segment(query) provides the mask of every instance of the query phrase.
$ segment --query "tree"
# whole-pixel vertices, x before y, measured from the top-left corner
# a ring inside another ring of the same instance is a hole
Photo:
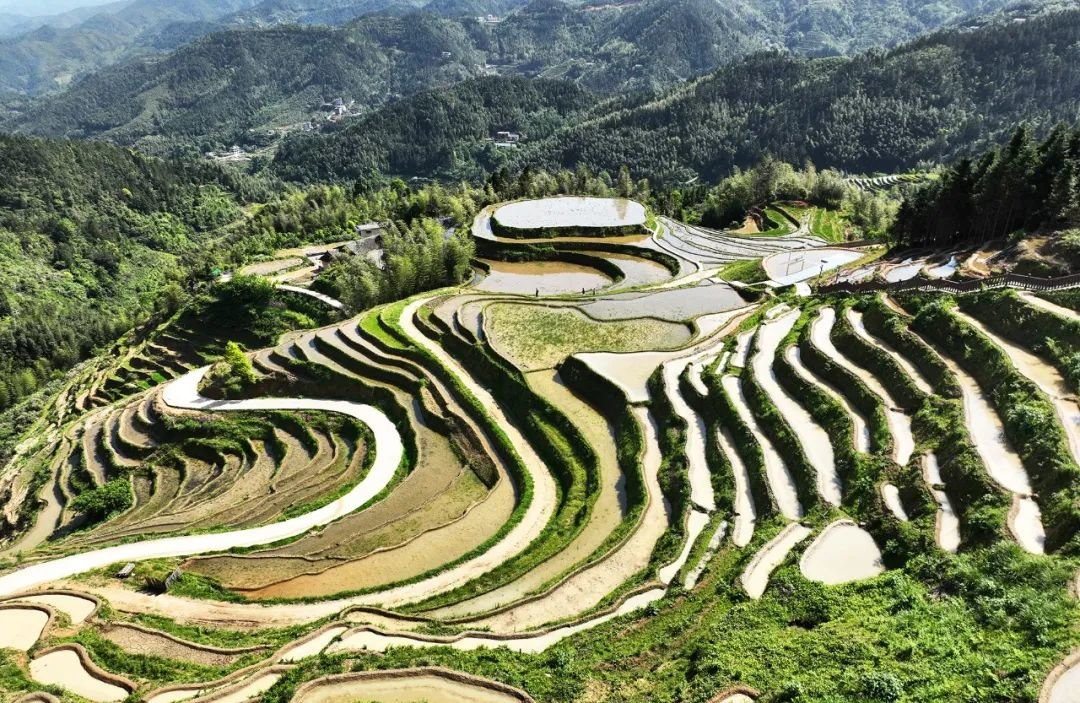
[[[253,384],[257,378],[251,359],[246,355],[240,345],[233,341],[228,341],[225,347],[223,359],[227,370],[227,378],[237,382],[240,386]]]
[[[622,164],[619,169],[617,187],[617,191],[620,196],[624,198],[630,198],[634,197],[635,191],[635,187],[628,165]]]

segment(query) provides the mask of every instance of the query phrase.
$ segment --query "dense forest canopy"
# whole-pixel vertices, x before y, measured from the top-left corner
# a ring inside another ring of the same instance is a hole
[[[1071,249],[1071,258],[1080,258],[1080,188],[1080,130],[1057,126],[1041,144],[1033,139],[1029,128],[1021,125],[1006,144],[975,159],[963,158],[944,171],[940,180],[925,184],[907,192],[894,229],[894,236],[903,243],[918,246],[948,246],[963,242],[1003,239],[1011,235],[1042,231],[1058,232],[1063,244]]]
[[[1029,21],[971,31],[946,31],[887,52],[873,50],[852,59],[801,59],[781,54],[759,55],[727,67],[683,89],[642,100],[630,97],[623,108],[613,107],[605,117],[568,127],[551,138],[524,149],[521,159],[548,165],[582,161],[594,168],[613,168],[625,162],[633,171],[667,181],[698,176],[713,180],[727,173],[733,165],[750,166],[768,152],[795,164],[805,160],[854,172],[893,171],[914,167],[921,162],[935,163],[1004,139],[1017,121],[1026,120],[1043,133],[1059,120],[1074,118],[1080,108],[1080,13],[1075,11]]]
[[[357,111],[381,107],[393,98],[477,76],[483,57],[470,49],[462,27],[454,22],[427,15],[417,18],[378,17],[346,30],[292,27],[259,31],[237,31],[211,35],[159,61],[128,63],[87,77],[61,96],[40,105],[34,100],[14,118],[14,128],[47,136],[100,137],[156,152],[179,151],[191,156],[233,144],[258,145],[267,140],[266,128],[290,126],[296,128],[336,97],[355,103]],[[444,50],[457,58],[448,61],[442,58]]]
[[[644,93],[667,100],[683,100],[666,92],[738,59],[774,50],[793,57],[846,55],[890,45],[964,17],[963,25],[1009,26],[995,15],[1005,0],[949,0],[927,8],[923,2],[860,0],[848,8],[757,0],[647,0],[631,3],[576,3],[551,0],[494,4],[508,13],[498,22],[478,21],[472,3],[445,2],[429,8],[414,0],[263,2],[248,8],[249,0],[230,0],[235,12],[218,17],[201,0],[189,0],[171,9],[176,16],[216,16],[214,21],[184,22],[176,19],[160,30],[162,36],[129,60],[94,72],[77,68],[77,54],[116,56],[125,32],[133,32],[164,11],[139,0],[119,19],[110,14],[95,19],[106,39],[65,41],[60,30],[45,28],[33,47],[41,51],[55,41],[64,90],[51,98],[3,96],[4,90],[32,90],[18,84],[52,63],[22,45],[31,38],[0,44],[0,105],[0,127],[47,136],[104,138],[155,153],[196,155],[238,144],[256,150],[275,145],[283,134],[299,134],[313,118],[321,132],[330,132],[400,98],[490,74],[566,80],[601,96]],[[804,67],[807,82],[831,84],[828,94],[851,88],[850,99],[859,111],[886,86],[857,63],[852,69],[831,72],[827,63]],[[947,100],[966,110],[974,97],[946,83],[946,94],[919,96],[937,110]],[[321,121],[335,97],[344,99],[350,111],[344,122]],[[946,61],[960,64],[957,78],[978,89],[980,79],[963,56]],[[1056,5],[1056,0],[1023,4],[1024,18]],[[1048,53],[1063,59],[1066,46],[1041,47],[1038,62]],[[744,93],[702,96],[714,101],[749,99]],[[737,104],[727,110],[731,119],[748,120]],[[770,104],[761,107],[779,113],[793,106]],[[698,119],[690,128],[714,128]],[[716,125],[730,132],[737,124]],[[320,26],[284,24],[309,21]],[[886,115],[897,110],[885,103]]]
[[[115,63],[162,54],[215,31],[274,27],[289,24],[339,26],[375,15],[400,16],[419,11],[455,20],[472,35],[472,48],[484,51],[488,63],[533,74],[548,70],[601,89],[666,85],[714,69],[720,62],[771,46],[809,55],[854,53],[870,47],[890,45],[953,22],[983,21],[979,17],[1010,10],[1025,15],[1067,5],[1067,0],[1032,0],[1018,4],[1012,0],[943,0],[930,4],[917,0],[858,0],[842,4],[792,2],[788,0],[652,0],[624,3],[541,0],[168,0],[133,0],[77,10],[36,21],[0,13],[0,59],[0,92],[15,91],[31,95],[63,89],[74,79]],[[491,14],[505,21],[478,27],[474,18]]]
[[[431,92],[393,104],[332,137],[300,137],[285,141],[272,166],[276,174],[293,181],[350,180],[375,172],[407,176],[463,176],[474,180],[512,160],[511,150],[498,148],[488,137],[499,130],[515,130],[537,140],[553,133],[594,104],[594,97],[569,82],[492,77],[468,82],[447,90]]]
[[[299,136],[286,140],[272,166],[277,173],[294,180],[349,180],[371,168],[404,176],[479,178],[505,162],[518,170],[528,164],[554,169],[584,166],[613,172],[626,163],[635,175],[670,184],[700,177],[714,182],[738,166],[748,168],[769,153],[794,164],[807,160],[852,172],[895,171],[941,162],[1006,139],[1014,125],[1025,119],[1042,134],[1058,121],[1073,118],[1080,107],[1080,12],[1074,11],[1028,22],[936,34],[888,52],[875,50],[851,59],[801,59],[777,52],[756,55],[679,89],[603,100],[554,85],[491,78],[405,99],[340,132],[325,136]],[[494,129],[519,129],[529,137],[520,149],[498,152],[486,138]]]
[[[198,256],[212,234],[240,218],[242,203],[265,196],[267,191],[253,182],[210,166],[166,162],[100,143],[51,141],[0,135],[0,278],[0,409],[33,390],[51,375],[53,369],[65,369],[153,312],[165,310],[177,300],[172,290],[185,282],[184,260]]]

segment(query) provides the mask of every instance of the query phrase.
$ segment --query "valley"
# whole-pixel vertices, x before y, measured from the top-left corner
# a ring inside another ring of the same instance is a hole
[[[31,8],[0,0],[0,703],[1080,703],[1080,92],[1080,9],[1059,0],[851,0],[843,4],[756,0],[44,0]]]
[[[690,667],[698,631],[750,627],[768,638],[797,622],[811,642],[829,643],[841,624],[892,628],[900,617],[908,624],[878,645],[892,647],[935,628],[947,601],[953,628],[980,628],[962,591],[935,601],[928,590],[964,584],[960,563],[993,559],[1026,576],[1004,588],[1055,610],[1055,620],[1040,620],[1041,644],[1019,645],[1004,633],[1031,626],[1019,619],[991,636],[1030,666],[1015,693],[1037,691],[1046,673],[1080,643],[1066,623],[1078,613],[1067,586],[1076,575],[1077,465],[1047,395],[1034,386],[1030,403],[1048,409],[1059,469],[1048,474],[1013,428],[1014,396],[996,397],[988,374],[938,335],[980,335],[987,355],[1012,355],[1018,377],[1056,374],[1053,359],[1015,350],[984,327],[983,295],[873,294],[803,297],[790,282],[734,288],[718,276],[733,260],[827,248],[811,235],[738,236],[661,218],[645,230],[645,213],[610,200],[557,198],[483,210],[472,227],[488,255],[498,259],[541,239],[571,244],[562,256],[579,263],[636,227],[639,234],[623,244],[594,289],[533,291],[479,268],[468,285],[431,291],[280,339],[245,356],[252,376],[236,386],[214,381],[228,368],[181,357],[166,367],[146,348],[124,364],[157,363],[162,382],[46,415],[44,436],[4,473],[30,476],[39,461],[53,463],[41,493],[58,495],[59,511],[41,510],[0,582],[2,631],[34,632],[7,643],[6,678],[27,691],[44,685],[91,700],[193,701],[428,697],[432,700],[572,700],[587,686],[619,687],[619,668],[596,680],[576,659],[634,656]],[[713,648],[711,669],[694,675],[694,686],[721,696],[776,690],[773,678],[744,658],[738,672]],[[70,499],[82,481],[101,489],[121,481],[133,495],[127,507],[79,525]],[[780,668],[803,667],[804,692],[859,691],[884,674],[850,670],[844,675],[797,657]],[[915,698],[991,674],[977,662],[953,659],[953,674],[914,681],[902,668],[888,676]],[[533,228],[525,239],[492,236],[487,218],[514,225],[519,212]],[[1072,671],[1066,660],[1045,683],[1047,700],[1060,701]],[[662,676],[628,699],[668,699],[672,683]],[[656,637],[680,619],[689,627],[674,648],[655,648]],[[630,278],[643,261],[659,262],[667,275],[644,282]],[[892,613],[856,615],[868,598],[891,604]],[[1016,305],[1058,316],[1057,307],[1016,297]],[[1015,466],[1000,475],[999,457],[1015,450]],[[768,640],[745,652],[770,660]],[[553,666],[568,667],[558,681],[543,674]],[[570,314],[580,322],[541,321]]]

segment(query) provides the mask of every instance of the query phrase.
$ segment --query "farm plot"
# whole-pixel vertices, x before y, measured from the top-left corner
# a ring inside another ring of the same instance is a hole
[[[735,261],[760,258],[781,252],[819,247],[826,243],[819,238],[799,233],[772,237],[737,236],[675,221],[668,218],[660,218],[659,235],[654,242],[668,253],[691,262],[698,267],[717,267]]]
[[[369,427],[377,445],[372,466],[363,479],[340,497],[301,515],[260,527],[203,535],[153,539],[87,551],[31,566],[0,577],[0,594],[8,594],[58,579],[99,568],[124,560],[141,560],[202,553],[235,547],[253,546],[297,536],[361,507],[382,491],[393,478],[404,451],[401,435],[385,415],[375,408],[345,401],[326,401],[280,398],[233,401],[214,401],[199,395],[198,386],[208,369],[204,368],[185,376],[169,385],[164,392],[164,400],[173,407],[196,410],[212,408],[216,411],[267,410],[302,410],[309,409],[339,413],[360,421]]]
[[[720,285],[675,280],[647,290],[590,299],[534,301],[450,290],[376,309],[359,321],[296,333],[254,357],[267,374],[245,402],[198,399],[190,380],[70,419],[51,440],[66,459],[55,468],[58,503],[69,515],[72,496],[120,477],[130,480],[133,506],[91,527],[63,518],[71,533],[0,570],[0,594],[94,570],[64,586],[106,595],[109,607],[71,593],[39,593],[0,604],[0,643],[30,651],[0,662],[18,677],[61,685],[101,702],[130,697],[160,703],[185,700],[410,701],[632,700],[778,698],[798,689],[816,700],[868,700],[884,687],[914,701],[986,690],[1004,701],[1028,695],[1078,641],[1063,584],[1076,576],[1072,555],[1024,555],[1000,524],[1031,552],[1041,517],[986,399],[945,361],[877,326],[866,297],[840,308],[786,295],[750,329],[739,327],[751,309],[726,307]],[[155,557],[149,568],[184,567],[172,593],[153,596],[112,577],[118,563]],[[1011,605],[1004,618],[1035,612],[1021,637],[986,626],[987,593]],[[696,247],[742,246],[697,227],[681,244]],[[1076,680],[1065,660],[1045,685],[1055,696]],[[841,651],[855,641],[871,649],[841,662],[819,653]],[[850,419],[856,453],[829,433]],[[944,652],[922,648],[916,665],[893,655],[939,641]],[[189,526],[201,534],[154,539],[138,533],[180,534]],[[387,438],[397,436],[397,453],[383,458]],[[803,321],[810,323],[797,345],[789,344]],[[1001,677],[1002,660],[1021,675]],[[625,389],[629,408],[607,382]],[[515,689],[477,676],[505,678]]]
[[[859,379],[876,395],[884,402],[886,419],[893,438],[894,450],[894,460],[901,465],[905,465],[914,451],[915,443],[911,428],[912,422],[911,417],[899,409],[891,395],[874,375],[852,362],[835,347],[831,338],[831,332],[836,319],[836,311],[832,308],[823,308],[816,319],[811,324],[811,342],[839,365]]]
[[[420,575],[431,568],[456,559],[481,545],[509,518],[514,506],[514,491],[503,467],[494,465],[490,457],[494,454],[475,426],[471,432],[443,434],[434,430],[419,414],[412,397],[403,389],[370,380],[366,381],[395,393],[406,410],[417,438],[418,456],[416,466],[387,498],[365,511],[346,517],[315,534],[307,535],[291,544],[246,555],[207,557],[191,561],[187,567],[211,577],[251,598],[312,597],[373,588]],[[345,335],[322,333],[293,340],[308,358],[349,377],[351,373],[320,351],[325,351],[345,364],[362,361],[369,369],[377,368],[375,354]],[[472,426],[438,379],[429,379],[432,389],[455,409],[457,421]],[[485,476],[501,475],[490,489],[458,456],[467,458]],[[383,373],[390,373],[390,367],[382,365]],[[398,369],[399,378],[410,378]]]
[[[571,354],[596,351],[626,352],[674,349],[684,345],[691,339],[691,330],[684,324],[652,319],[640,319],[606,322],[594,320],[575,309],[499,302],[486,307],[486,328],[491,344],[523,370],[531,371],[554,367]]]
[[[805,577],[831,586],[870,578],[885,571],[880,550],[871,535],[850,520],[841,520],[828,525],[805,551],[800,561],[800,569]]]
[[[817,490],[823,499],[837,507],[841,500],[841,486],[836,470],[833,449],[827,432],[816,424],[808,412],[780,386],[772,366],[781,342],[791,330],[801,314],[797,309],[776,317],[760,326],[757,338],[757,351],[751,363],[754,377],[795,433],[802,447],[817,473]]]
[[[626,293],[607,295],[595,301],[580,304],[579,308],[591,317],[602,320],[626,320],[638,318],[652,318],[673,322],[689,321],[707,315],[734,310],[747,305],[742,297],[728,285],[720,283],[703,282],[686,288],[669,289],[650,293]]]
[[[594,198],[565,196],[516,202],[503,205],[494,210],[492,217],[499,224],[508,228],[525,230],[546,229],[588,229],[644,225],[646,218],[645,208],[640,203],[620,198]]]
[[[125,700],[130,693],[129,689],[113,683],[102,676],[100,672],[88,667],[86,658],[78,647],[59,647],[43,653],[31,660],[29,667],[31,677],[36,681],[45,685],[62,687],[84,698],[97,703],[107,703]]]
[[[607,261],[618,267],[623,273],[624,279],[617,285],[619,289],[643,287],[668,282],[672,277],[671,272],[664,266],[652,260],[626,254],[610,254],[599,252],[584,252],[590,255]]]
[[[803,513],[795,483],[787,466],[773,443],[765,434],[750,412],[742,387],[737,376],[726,375],[721,378],[723,387],[740,418],[756,439],[762,451],[766,476],[771,494],[783,516],[791,520],[796,520],[802,517]]]
[[[1007,517],[1010,529],[1024,548],[1033,553],[1043,553],[1045,537],[1038,506],[1033,498],[1030,478],[1019,456],[1007,441],[1001,419],[993,408],[989,398],[974,378],[949,357],[941,356],[961,388],[967,431],[991,478],[1000,486],[1014,495],[1014,508]],[[944,503],[939,498],[945,521],[952,521],[956,517],[948,515],[952,509],[946,498]],[[936,473],[936,459],[927,458],[934,468]],[[939,475],[931,486],[941,483]],[[952,534],[947,537],[952,543]]]
[[[612,284],[612,279],[595,269],[577,264],[543,261],[519,263],[484,261],[485,266],[489,269],[474,287],[485,292],[540,296],[579,294],[605,288]]]
[[[594,554],[626,517],[629,507],[624,476],[620,468],[614,428],[591,406],[568,390],[557,371],[541,371],[527,374],[528,386],[539,396],[550,402],[578,428],[597,456],[598,480],[599,489],[590,512],[588,525],[575,539],[556,555],[512,582],[474,598],[468,599],[450,606],[425,612],[427,616],[448,619],[492,611],[536,592]]]
[[[62,543],[64,549],[98,546],[134,535],[165,534],[209,527],[243,527],[265,524],[298,507],[358,481],[365,472],[364,458],[367,451],[363,428],[344,417],[270,415],[238,417],[188,416],[166,416],[155,431],[153,450],[132,468],[115,459],[126,448],[110,444],[129,430],[97,431],[93,436],[94,445],[84,447],[78,459],[95,463],[103,474],[93,481],[99,488],[112,481],[132,481],[136,489],[132,508],[89,531],[85,531]],[[106,423],[130,423],[130,415],[114,412]],[[127,472],[133,468],[142,473],[127,478]],[[93,460],[94,456],[115,457],[110,460]],[[258,508],[250,508],[251,501],[258,500]]]
[[[1031,381],[1050,399],[1067,439],[1074,460],[1080,461],[1080,406],[1060,371],[1028,350],[993,332],[981,321],[967,314],[957,310],[955,314],[988,338],[1006,354],[1017,370]]]
[[[450,671],[427,668],[426,669],[382,672],[369,672],[338,675],[309,682],[300,688],[293,699],[294,703],[349,703],[360,700],[372,703],[401,703],[405,701],[424,701],[428,703],[530,703],[533,699],[523,692],[495,682],[476,678]]]
[[[792,523],[783,528],[775,537],[764,545],[754,556],[747,566],[740,579],[742,587],[752,599],[759,599],[766,590],[771,574],[787,557],[797,544],[806,539],[812,533],[811,529],[797,523]]]

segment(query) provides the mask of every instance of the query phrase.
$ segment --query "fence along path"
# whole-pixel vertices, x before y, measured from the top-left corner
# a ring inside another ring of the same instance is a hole
[[[936,291],[957,294],[973,293],[988,289],[1006,287],[1038,292],[1062,290],[1080,287],[1080,273],[1054,278],[1041,278],[1009,273],[985,278],[965,281],[952,281],[927,278],[921,275],[909,280],[890,283],[872,281],[857,283],[842,282],[819,287],[816,292],[821,295],[878,292],[896,293],[913,291],[928,292]]]

